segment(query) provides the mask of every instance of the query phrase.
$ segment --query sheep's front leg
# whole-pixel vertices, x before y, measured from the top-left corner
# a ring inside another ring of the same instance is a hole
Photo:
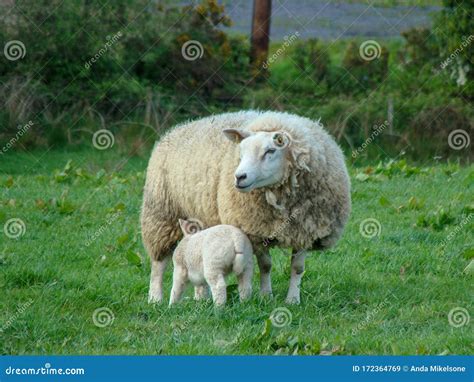
[[[204,299],[206,299],[208,296],[208,290],[207,286],[203,285],[199,286],[195,286],[194,289],[194,299],[197,301]]]
[[[167,256],[160,260],[151,260],[151,272],[150,281],[148,303],[154,303],[161,302],[163,299],[163,276],[171,256]]]
[[[300,287],[301,281],[304,271],[304,265],[306,255],[306,251],[301,251],[291,256],[291,273],[290,284],[288,294],[286,299],[286,303],[293,304],[300,304]]]
[[[181,266],[177,264],[174,264],[173,279],[173,284],[170,297],[169,306],[179,301],[184,291],[187,281],[188,281],[186,269]]]
[[[272,296],[271,276],[270,275],[272,264],[271,257],[268,252],[262,252],[257,255],[257,259],[260,272],[260,294],[263,296]]]

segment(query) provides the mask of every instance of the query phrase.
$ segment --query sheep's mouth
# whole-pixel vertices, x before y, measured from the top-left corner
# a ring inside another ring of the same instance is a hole
[[[235,184],[236,189],[240,191],[243,191],[244,192],[248,190],[252,187],[253,183],[250,184],[245,186],[240,186],[242,185]]]

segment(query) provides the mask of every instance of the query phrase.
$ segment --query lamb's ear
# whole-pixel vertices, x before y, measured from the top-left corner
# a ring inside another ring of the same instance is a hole
[[[292,140],[291,136],[288,133],[284,132],[276,132],[273,136],[272,138],[275,145],[277,147],[281,149],[285,148],[289,146]]]
[[[182,219],[178,219],[179,225],[184,236],[188,235],[187,229],[188,221]]]
[[[204,229],[204,226],[202,222],[197,219],[193,219],[185,220],[179,219],[179,224],[182,231],[184,235],[185,236],[194,234]]]
[[[243,129],[234,129],[230,128],[228,129],[224,129],[223,132],[226,137],[230,140],[235,143],[239,143],[244,139],[250,136],[251,132],[248,131]]]

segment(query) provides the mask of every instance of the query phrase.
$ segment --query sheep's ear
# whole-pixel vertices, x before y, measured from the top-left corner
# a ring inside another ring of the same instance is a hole
[[[250,136],[251,132],[241,129],[224,129],[223,132],[226,137],[230,140],[235,143],[239,143],[244,139]]]
[[[284,132],[278,132],[274,134],[272,138],[275,145],[277,147],[281,149],[285,148],[289,146],[291,142],[291,137],[288,133]]]
[[[298,169],[310,172],[310,150],[306,148],[299,147],[298,145],[293,145],[290,151],[293,158],[293,161]]]

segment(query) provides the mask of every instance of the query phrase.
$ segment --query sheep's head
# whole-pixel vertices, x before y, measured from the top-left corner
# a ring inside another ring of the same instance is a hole
[[[279,131],[266,132],[266,131],[253,132],[243,129],[225,129],[223,131],[227,138],[235,143],[239,144],[240,154],[240,162],[235,172],[235,186],[238,191],[243,192],[248,192],[254,189],[265,187],[280,183],[284,178],[289,165],[288,154],[292,139],[287,132]]]

